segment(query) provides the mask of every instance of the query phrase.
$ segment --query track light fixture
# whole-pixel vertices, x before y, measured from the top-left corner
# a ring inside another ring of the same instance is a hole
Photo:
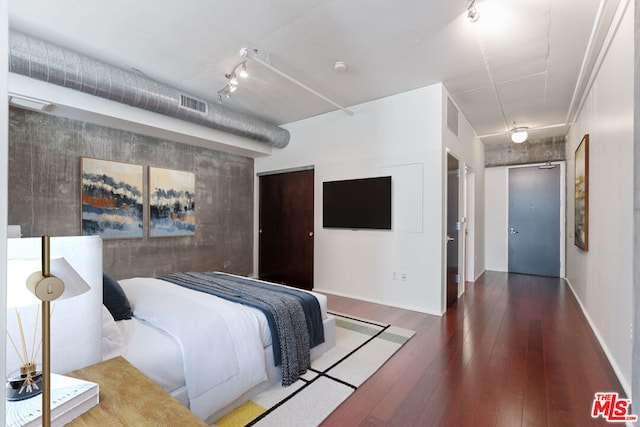
[[[471,22],[476,22],[479,18],[479,13],[476,8],[475,5],[476,0],[469,0],[469,1],[466,8],[467,10],[467,17],[470,21]]]
[[[247,78],[248,77],[248,73],[246,67],[246,62],[242,62],[241,65],[241,67],[239,72],[239,76],[243,78]]]
[[[248,73],[246,67],[246,58],[239,63],[234,66],[230,73],[225,74],[225,78],[227,79],[227,82],[223,88],[218,91],[218,99],[221,103],[223,99],[229,99],[232,93],[236,91],[239,83],[238,76],[244,79],[248,78]]]
[[[231,97],[231,93],[235,91],[238,86],[237,77],[234,83],[234,77],[239,76],[242,78],[248,77],[246,62],[250,60],[268,69],[292,83],[312,94],[333,105],[349,115],[353,115],[353,112],[318,92],[284,72],[273,66],[270,62],[269,53],[266,54],[266,59],[259,58],[257,49],[242,48],[239,53],[241,58],[239,63],[235,65],[230,73],[224,75],[227,79],[227,84],[222,89],[218,91],[218,98],[220,102]],[[338,71],[346,71],[346,63],[336,63],[335,68]]]
[[[233,73],[229,74],[228,73],[225,77],[228,79],[228,83],[233,86],[237,86],[238,84],[237,76],[236,75],[234,71]]]

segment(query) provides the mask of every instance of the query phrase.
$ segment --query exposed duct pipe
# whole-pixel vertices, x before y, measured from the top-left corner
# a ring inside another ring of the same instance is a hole
[[[215,102],[192,96],[184,92],[135,73],[118,68],[15,30],[10,30],[10,46],[9,71],[18,74],[132,106],[255,140],[272,144],[276,148],[285,148],[291,136],[287,130],[267,123],[259,119],[226,108]]]

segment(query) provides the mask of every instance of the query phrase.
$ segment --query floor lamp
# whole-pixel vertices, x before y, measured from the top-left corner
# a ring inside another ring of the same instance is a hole
[[[41,303],[42,331],[42,426],[47,427],[51,426],[51,367],[50,350],[51,346],[50,337],[50,301],[67,299],[81,294],[90,290],[89,286],[64,258],[50,258],[50,236],[43,236],[41,260],[25,259],[12,259],[7,261],[7,281],[9,285],[7,295],[7,307],[21,307]],[[22,358],[21,376],[26,381],[30,382],[27,387],[12,391],[13,400],[20,400],[20,393],[25,393],[26,399],[39,394],[37,382],[32,380],[32,376],[37,376],[35,370],[35,358],[38,352],[33,345],[31,354],[28,353],[20,317],[16,309],[20,334],[20,341],[23,351]],[[7,331],[10,342],[20,356],[18,347]],[[41,270],[33,272],[38,269],[38,263],[41,263]],[[26,282],[26,287],[20,284]],[[35,388],[36,392],[31,391]]]

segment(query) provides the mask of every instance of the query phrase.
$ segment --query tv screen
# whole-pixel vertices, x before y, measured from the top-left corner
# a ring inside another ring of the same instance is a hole
[[[323,228],[373,229],[380,229],[391,230],[391,221],[392,197],[391,176],[323,182]]]

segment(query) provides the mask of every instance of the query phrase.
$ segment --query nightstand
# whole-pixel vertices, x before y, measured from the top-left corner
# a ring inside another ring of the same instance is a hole
[[[209,426],[189,410],[122,357],[117,357],[66,374],[66,375],[94,382],[99,384],[99,404],[72,421],[68,426],[83,427],[108,426],[112,427],[149,426]]]

